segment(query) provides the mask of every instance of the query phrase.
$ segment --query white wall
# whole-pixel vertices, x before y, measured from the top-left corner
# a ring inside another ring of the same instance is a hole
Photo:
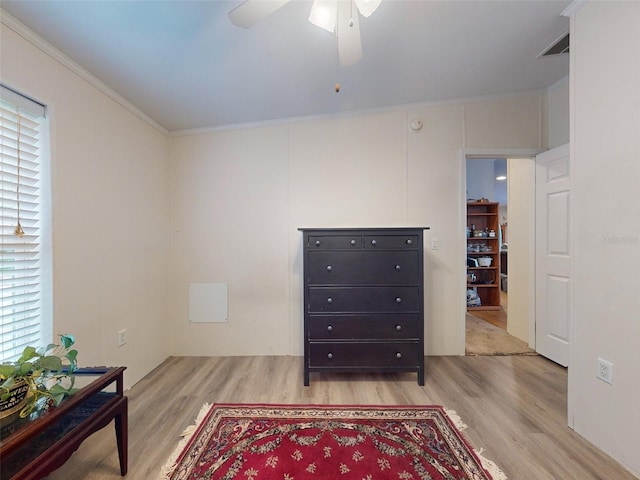
[[[640,322],[638,296],[640,288],[640,202],[638,195],[640,183],[640,27],[640,2],[588,2],[573,15],[571,25],[572,158],[575,188],[575,331],[573,354],[569,371],[571,411],[575,430],[640,476]],[[614,384],[610,385],[596,379],[596,363],[599,356],[614,363]]]
[[[0,73],[2,82],[46,104],[50,121],[52,184],[54,312],[53,333],[70,333],[75,334],[79,365],[126,365],[125,384],[130,387],[171,353],[170,340],[167,336],[167,284],[169,181],[167,137],[105,95],[33,42],[22,37],[30,32],[4,21],[0,33]],[[117,348],[117,330],[127,328],[127,345]]]
[[[289,249],[288,157],[281,152],[287,152],[288,126],[274,126],[260,129],[234,130],[212,135],[187,136],[174,138],[172,144],[172,161],[171,203],[170,315],[172,319],[172,354],[179,355],[281,355],[289,351]],[[188,324],[188,287],[189,283],[225,283],[229,284],[228,323],[210,324]]]
[[[545,134],[545,145],[550,149],[569,143],[569,127],[570,123],[569,116],[569,76],[565,77],[548,88],[544,106],[546,119],[546,127],[543,131]]]
[[[439,238],[440,249],[426,251],[426,351],[427,355],[463,354],[464,270],[465,260],[463,204],[465,200],[460,155],[464,148],[540,148],[541,95],[534,94],[418,106],[375,113],[295,121],[286,124],[177,136],[171,140],[172,186],[171,230],[172,234],[170,285],[175,355],[302,355],[302,321],[301,236],[298,227],[359,226],[431,226],[425,237],[427,248],[433,237]],[[229,283],[229,322],[215,324],[188,324],[188,284],[207,283]],[[423,121],[423,130],[414,133],[407,126],[414,117]]]
[[[508,219],[508,279],[507,332],[535,347],[535,331],[529,321],[533,316],[534,303],[530,293],[534,291],[535,279],[533,275],[535,264],[534,248],[535,234],[534,220],[535,216],[535,163],[533,158],[510,158],[508,162],[509,194]]]

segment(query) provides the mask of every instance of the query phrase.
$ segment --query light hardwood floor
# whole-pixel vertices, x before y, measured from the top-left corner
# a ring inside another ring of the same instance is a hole
[[[483,455],[496,462],[511,480],[596,480],[631,480],[637,478],[567,427],[566,398],[567,371],[540,356],[491,357],[426,357],[426,386],[418,387],[415,374],[342,374],[326,375],[312,374],[310,387],[303,387],[302,357],[173,357],[168,359],[129,391],[129,479],[156,480],[159,470],[178,442],[180,434],[193,420],[203,403],[354,404],[422,405],[437,404],[456,411],[469,427],[463,433],[474,447],[484,449]],[[63,467],[49,477],[53,480],[98,480],[119,478],[114,429],[111,425],[88,439]]]
[[[507,330],[507,307],[508,297],[507,292],[501,291],[501,305],[499,310],[473,310],[469,312],[475,316],[482,319],[491,324],[504,330]]]

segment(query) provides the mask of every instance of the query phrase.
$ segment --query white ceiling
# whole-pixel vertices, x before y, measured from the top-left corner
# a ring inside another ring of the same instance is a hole
[[[364,59],[352,66],[337,68],[335,37],[307,21],[312,1],[294,0],[248,31],[231,24],[226,13],[242,1],[145,0],[137,1],[0,0],[0,7],[38,34],[170,132],[297,117],[363,111],[406,104],[535,90],[547,87],[568,74],[568,54],[538,58],[539,54],[568,31],[569,19],[560,15],[571,0],[435,1],[383,0],[375,14],[360,21]],[[334,89],[337,74],[342,88],[339,94]]]

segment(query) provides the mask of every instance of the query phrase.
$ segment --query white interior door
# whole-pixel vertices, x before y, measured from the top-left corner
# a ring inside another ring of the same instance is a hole
[[[570,178],[569,145],[567,144],[536,156],[536,350],[542,355],[564,366],[568,366],[569,354],[571,304],[571,287],[570,266],[572,251],[572,197],[570,187]]]

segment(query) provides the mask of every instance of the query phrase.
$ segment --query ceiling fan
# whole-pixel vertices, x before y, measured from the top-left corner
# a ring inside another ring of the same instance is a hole
[[[311,9],[309,17],[310,22],[336,35],[337,39],[339,59],[342,66],[353,65],[362,58],[362,52],[358,12],[365,17],[369,17],[379,6],[382,0],[314,0]],[[229,18],[234,25],[244,28],[250,28],[292,0],[247,0],[228,13]]]

